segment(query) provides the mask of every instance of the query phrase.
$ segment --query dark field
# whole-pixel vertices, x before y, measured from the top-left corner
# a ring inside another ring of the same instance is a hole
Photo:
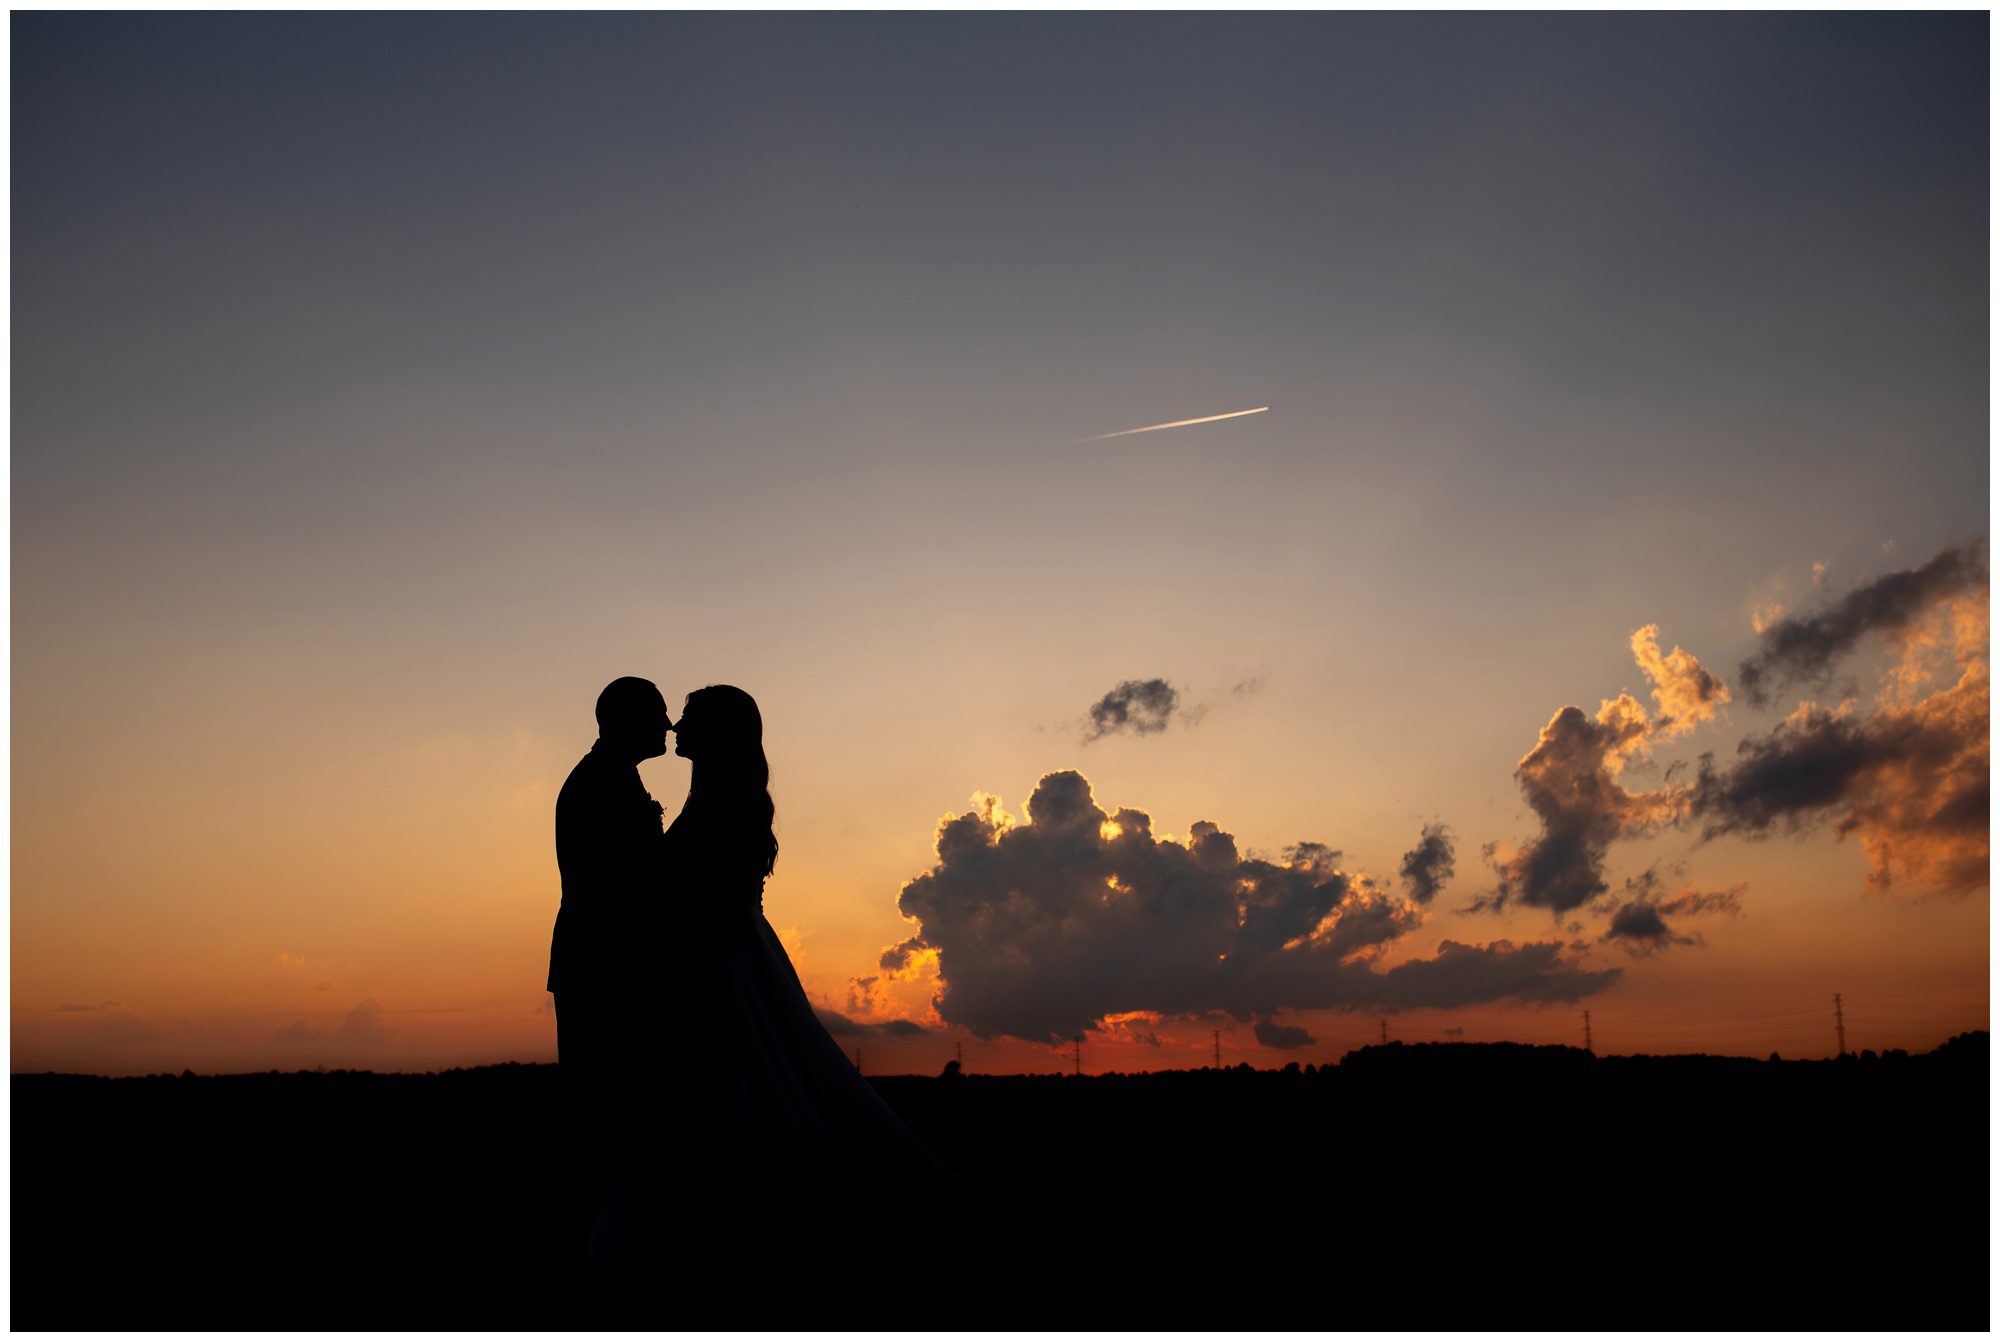
[[[937,1151],[992,1197],[1082,1235],[1014,1261],[921,1264],[870,1245],[870,1207],[808,1232],[824,1252],[777,1259],[757,1240],[718,1247],[701,1270],[670,1262],[614,1310],[565,1272],[548,1135],[556,1124],[556,1068],[514,1065],[420,1076],[343,1073],[128,1079],[13,1077],[12,1322],[16,1328],[551,1328],[613,1323],[652,1328],[1983,1329],[1988,1328],[1988,1037],[1981,1032],[1924,1055],[1793,1063],[1711,1058],[1594,1058],[1577,1050],[1496,1045],[1390,1045],[1351,1053],[1338,1068],[1074,1077],[879,1078],[878,1090]]]

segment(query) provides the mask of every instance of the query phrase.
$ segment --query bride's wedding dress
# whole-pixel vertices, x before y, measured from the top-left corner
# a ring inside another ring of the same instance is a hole
[[[709,1254],[738,1253],[747,1239],[764,1258],[786,1254],[827,1266],[849,1248],[936,1261],[957,1256],[999,1225],[987,1206],[900,1121],[820,1023],[779,940],[762,913],[762,875],[755,842],[690,803],[667,833],[668,881],[659,928],[651,1038],[591,1237],[591,1258],[602,1265],[692,1264]]]

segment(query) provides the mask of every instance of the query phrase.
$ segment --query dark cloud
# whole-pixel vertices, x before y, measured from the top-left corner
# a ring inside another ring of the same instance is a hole
[[[1741,912],[1742,896],[1748,887],[1746,883],[1740,883],[1725,890],[1704,892],[1691,888],[1677,896],[1660,901],[1657,906],[1663,914],[1674,917],[1696,916],[1713,913],[1724,913],[1734,916]]]
[[[1634,902],[1620,907],[1615,911],[1603,939],[1616,942],[1635,954],[1654,954],[1672,944],[1700,945],[1699,937],[1678,935],[1671,930],[1657,905],[1645,902]]]
[[[1399,873],[1412,899],[1419,904],[1428,904],[1455,872],[1455,855],[1454,842],[1449,830],[1443,823],[1432,823],[1422,828],[1418,845],[1403,855]]]
[[[1515,777],[1528,803],[1541,822],[1540,834],[1516,851],[1489,844],[1485,853],[1500,878],[1497,889],[1471,907],[1498,910],[1513,901],[1547,909],[1558,915],[1587,904],[1607,892],[1602,868],[1610,844],[1617,839],[1638,837],[1675,818],[1682,804],[1680,790],[1670,787],[1644,794],[1626,790],[1620,779],[1625,760],[1649,747],[1647,710],[1628,694],[1603,703],[1594,719],[1572,705],[1561,709],[1542,730],[1536,747],[1518,764]]]
[[[1925,892],[1965,895],[1988,888],[1990,685],[1982,662],[1953,685],[1914,704],[1892,706],[1862,720],[1840,710],[1808,706],[1771,731],[1740,742],[1734,763],[1720,768],[1710,755],[1703,756],[1691,806],[1706,839],[1732,834],[1758,839],[1774,833],[1800,834],[1830,822],[1839,836],[1854,835],[1869,858],[1868,882],[1880,890],[1900,884]]]
[[[1701,934],[1679,932],[1669,920],[1715,914],[1739,915],[1746,882],[1723,890],[1705,891],[1692,887],[1667,898],[1656,873],[1650,869],[1625,884],[1630,900],[1615,907],[1602,941],[1617,944],[1633,955],[1649,957],[1673,945],[1703,946]]]
[[[1987,582],[1986,544],[1981,539],[1946,548],[1919,567],[1888,573],[1850,592],[1830,606],[1813,614],[1777,619],[1762,630],[1758,651],[1740,666],[1737,678],[1750,704],[1762,706],[1779,690],[1802,683],[1825,686],[1838,659],[1869,637],[1899,638],[1943,600],[1984,588]]]
[[[829,1034],[843,1037],[870,1036],[911,1037],[929,1034],[929,1030],[919,1023],[901,1019],[872,1022],[858,1021],[833,1010],[815,1006],[814,1013]]]
[[[1410,960],[1386,972],[1375,1004],[1393,1008],[1458,1007],[1506,999],[1533,1004],[1572,1004],[1612,986],[1622,975],[1622,969],[1582,970],[1568,955],[1574,949],[1558,941],[1525,943],[1518,946],[1506,939],[1479,946],[1446,940],[1439,943],[1437,955],[1427,960]]]
[[[1846,595],[1825,613],[1770,627],[1756,662],[1773,684],[1829,674],[1834,658],[1872,632],[1893,641],[1901,654],[1870,711],[1805,703],[1775,728],[1742,741],[1728,767],[1704,754],[1690,805],[1705,838],[1803,833],[1830,823],[1840,837],[1854,836],[1869,860],[1868,882],[1875,888],[1964,895],[1988,888],[1990,717],[1988,584],[1984,541],[1945,549],[1919,568],[1892,573]]]
[[[979,1032],[1054,1042],[1067,1039],[1108,1016],[1138,1011],[1185,1017],[1221,1012],[1246,1020],[1313,1008],[1453,1006],[1495,1000],[1572,1001],[1609,986],[1621,972],[1581,970],[1559,943],[1479,946],[1442,942],[1435,957],[1380,970],[1381,954],[1423,921],[1417,904],[1339,868],[1339,854],[1322,844],[1298,843],[1278,862],[1242,855],[1232,836],[1209,821],[1195,823],[1185,844],[1154,837],[1150,816],[1129,807],[1107,816],[1080,773],[1045,775],[1028,803],[1027,823],[1011,823],[991,797],[939,826],[936,865],[904,886],[898,906],[922,927],[916,944],[892,949],[906,960],[917,949],[935,950],[941,987],[934,1004],[944,1020]]]
[[[1259,1019],[1255,1024],[1253,1033],[1258,1042],[1266,1047],[1289,1050],[1312,1045],[1318,1042],[1305,1028],[1279,1025],[1265,1019]]]
[[[867,1033],[866,1027],[846,1016],[830,1009],[815,1007],[814,1012],[819,1021],[829,1034],[836,1036],[852,1036]]]
[[[1086,742],[1119,732],[1143,735],[1165,731],[1180,703],[1180,693],[1167,681],[1157,679],[1124,681],[1090,707],[1084,734]]]
[[[1446,1027],[1442,1032],[1444,1036],[1454,1038],[1462,1038],[1466,1032],[1463,1027],[1453,1026],[1455,1027]]]
[[[124,1003],[116,1000],[109,1000],[93,1004],[65,1003],[54,1008],[58,1013],[89,1013],[120,1010],[124,1009]]]
[[[879,969],[893,973],[905,970],[910,964],[912,956],[922,948],[921,939],[914,937],[884,950],[879,959]]]

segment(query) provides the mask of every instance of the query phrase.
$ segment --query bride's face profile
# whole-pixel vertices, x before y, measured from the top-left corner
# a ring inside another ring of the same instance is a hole
[[[761,761],[761,721],[754,702],[746,693],[728,686],[712,686],[688,695],[681,718],[673,727],[676,736],[675,755],[694,761],[706,759],[720,763]]]

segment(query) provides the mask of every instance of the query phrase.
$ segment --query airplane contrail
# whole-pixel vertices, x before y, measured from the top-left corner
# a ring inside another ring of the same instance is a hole
[[[1093,441],[1180,427],[1184,427],[1262,413],[1271,409],[1267,406],[1209,416],[1138,427],[1089,437],[1080,441]]]

